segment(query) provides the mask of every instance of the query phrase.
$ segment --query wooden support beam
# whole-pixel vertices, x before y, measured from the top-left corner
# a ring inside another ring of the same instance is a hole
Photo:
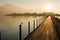
[[[21,26],[22,27],[21,23],[19,26],[19,40],[22,40],[22,33],[20,32],[22,32],[21,28],[22,30]]]
[[[30,22],[28,22],[28,34],[30,34]]]

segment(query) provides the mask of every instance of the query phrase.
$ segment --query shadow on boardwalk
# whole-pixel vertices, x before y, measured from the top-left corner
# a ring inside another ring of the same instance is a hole
[[[54,24],[55,29],[57,33],[57,35],[59,39],[60,40],[60,19],[53,17],[52,16],[52,20]]]

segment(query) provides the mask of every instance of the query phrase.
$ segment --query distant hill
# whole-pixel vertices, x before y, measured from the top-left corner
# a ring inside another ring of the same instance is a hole
[[[6,14],[17,13],[22,13],[29,12],[33,12],[33,10],[31,10],[19,7],[13,5],[7,4],[6,5],[0,6],[0,14]]]
[[[60,14],[56,14],[52,12],[45,12],[41,13],[37,14],[39,13],[23,13],[25,14],[19,13],[15,13],[4,15],[7,16],[60,16]]]

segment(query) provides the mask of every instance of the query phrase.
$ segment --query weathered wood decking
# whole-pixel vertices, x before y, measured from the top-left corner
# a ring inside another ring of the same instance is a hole
[[[35,30],[23,40],[59,40],[59,36],[60,38],[59,34],[60,34],[59,30],[60,28],[58,30],[58,28],[60,24],[60,20],[57,19],[53,17],[49,16],[48,16],[44,22]]]

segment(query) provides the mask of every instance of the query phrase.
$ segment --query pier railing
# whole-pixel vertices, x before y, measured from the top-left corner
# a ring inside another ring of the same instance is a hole
[[[19,40],[23,40],[27,37],[28,37],[31,32],[31,22],[29,20],[27,23],[28,29],[26,26],[27,32],[27,34],[25,34],[24,38],[23,35],[22,31],[23,33],[22,28],[23,30],[22,26],[23,27],[22,25],[24,24],[20,24],[19,27]],[[33,28],[32,26],[33,31],[32,32],[40,26],[44,21],[47,17],[47,15],[45,18],[45,16],[42,18],[42,21],[40,18],[35,20],[33,20],[32,24],[33,22]]]

